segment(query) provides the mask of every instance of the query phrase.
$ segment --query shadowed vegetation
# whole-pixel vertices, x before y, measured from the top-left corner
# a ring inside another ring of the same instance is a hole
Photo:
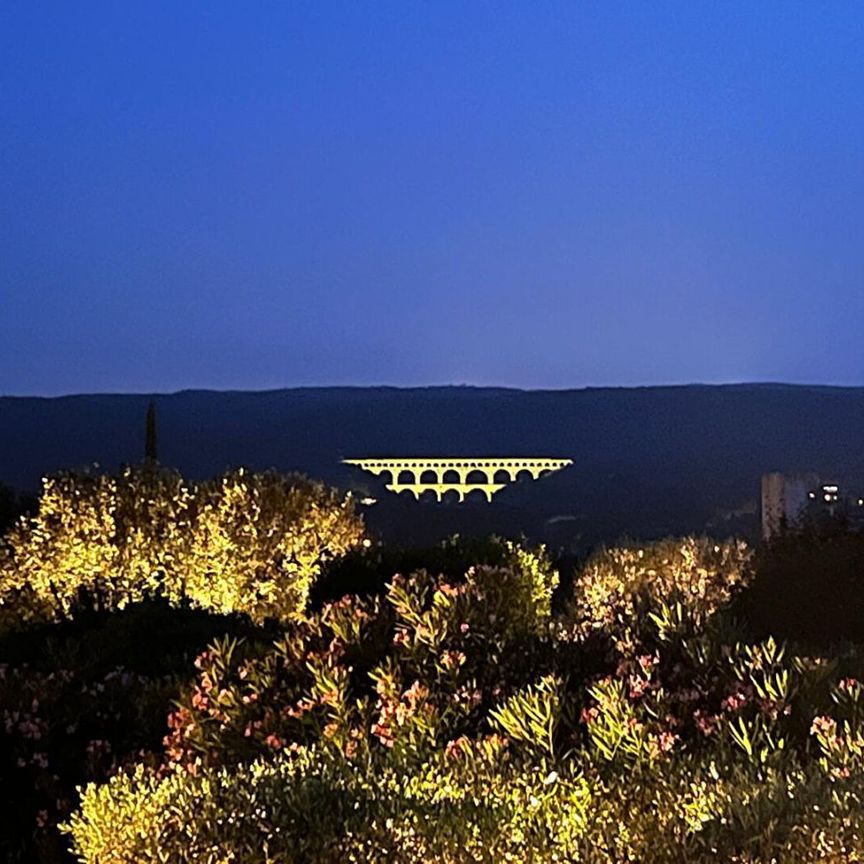
[[[754,555],[745,544],[690,538],[597,550],[563,583],[544,551],[498,539],[448,542],[426,551],[360,544],[362,528],[340,499],[309,482],[238,474],[192,490],[174,475],[147,472],[119,478],[64,478],[47,487],[39,515],[15,529],[2,566],[5,634],[0,641],[0,793],[6,806],[0,848],[9,862],[70,860],[68,846],[84,864],[159,862],[444,862],[687,862],[854,861],[864,855],[860,818],[864,777],[864,653],[852,643],[816,646],[817,632],[789,630],[810,640],[781,642],[784,620],[770,588],[789,568],[821,565],[852,607],[861,593],[854,538],[804,538]],[[248,602],[252,560],[273,584],[264,604]],[[276,551],[310,550],[301,573]],[[14,565],[21,562],[42,580],[27,588]],[[190,560],[220,588],[203,593]],[[209,569],[197,563],[216,537]],[[262,504],[278,492],[292,507]],[[813,603],[841,602],[815,591]],[[208,543],[193,540],[206,524]]]

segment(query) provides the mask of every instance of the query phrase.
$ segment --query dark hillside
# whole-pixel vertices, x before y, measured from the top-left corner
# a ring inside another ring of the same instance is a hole
[[[407,389],[383,388],[316,388],[258,392],[189,391],[156,397],[161,461],[192,477],[207,477],[231,465],[297,470],[346,487],[376,491],[376,479],[340,464],[341,458],[372,455],[535,455],[571,457],[575,466],[538,483],[515,486],[500,493],[492,507],[441,507],[382,499],[369,515],[372,526],[410,539],[427,539],[449,530],[518,530],[564,544],[576,536],[587,542],[627,533],[643,537],[709,528],[717,533],[755,529],[760,474],[769,470],[812,470],[864,490],[864,389],[778,385],[774,384],[538,391],[459,387]],[[22,490],[36,489],[42,474],[96,462],[108,470],[142,458],[147,395],[102,395],[53,398],[0,397],[0,482]]]

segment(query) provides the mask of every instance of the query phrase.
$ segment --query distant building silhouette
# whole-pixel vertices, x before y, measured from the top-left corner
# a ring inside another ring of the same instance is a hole
[[[810,501],[810,493],[818,483],[818,478],[812,474],[787,475],[779,472],[773,472],[762,475],[762,536],[764,541],[769,541],[784,531],[793,530],[799,525]]]
[[[814,474],[785,475],[776,471],[762,476],[762,537],[768,542],[784,531],[794,531],[807,527],[825,529],[827,525],[843,526],[847,529],[864,530],[864,496],[844,496],[839,485],[835,482],[825,483]]]

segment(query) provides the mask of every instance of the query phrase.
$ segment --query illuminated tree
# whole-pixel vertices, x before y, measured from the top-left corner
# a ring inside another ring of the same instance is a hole
[[[178,475],[167,472],[143,472],[127,469],[118,477],[89,474],[63,474],[45,480],[37,516],[19,523],[7,536],[7,546],[0,565],[0,609],[7,624],[19,620],[66,617],[84,596],[96,607],[119,608],[160,590],[165,566],[177,557],[177,548],[189,520],[189,491]]]
[[[175,604],[183,602],[223,612],[243,612],[258,620],[271,616],[289,618],[303,613],[311,584],[324,562],[351,549],[362,540],[363,528],[350,499],[342,499],[336,492],[304,478],[236,471],[209,483],[187,484],[177,473],[148,467],[124,470],[119,477],[89,474],[63,474],[45,481],[38,514],[13,528],[0,555],[0,625],[13,626],[22,621],[68,617],[82,600],[99,608],[115,609],[148,597],[162,596]]]
[[[355,514],[351,499],[343,499],[334,491],[304,478],[288,477],[272,472],[254,475],[241,470],[196,488],[195,520],[184,560],[173,572],[181,580],[172,590],[203,607],[222,612],[242,611],[259,620],[269,617],[287,619],[303,612],[312,583],[326,561],[343,555],[363,540],[362,520]]]

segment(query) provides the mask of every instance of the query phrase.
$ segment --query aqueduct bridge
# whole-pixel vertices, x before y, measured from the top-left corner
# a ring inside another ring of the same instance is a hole
[[[460,502],[473,492],[482,492],[489,502],[493,495],[508,484],[529,478],[534,480],[573,463],[571,459],[502,457],[498,458],[466,458],[392,458],[344,459],[343,463],[358,466],[375,475],[389,477],[386,488],[396,493],[411,492],[418,500],[424,493],[432,492],[440,502],[448,492],[455,492]]]

